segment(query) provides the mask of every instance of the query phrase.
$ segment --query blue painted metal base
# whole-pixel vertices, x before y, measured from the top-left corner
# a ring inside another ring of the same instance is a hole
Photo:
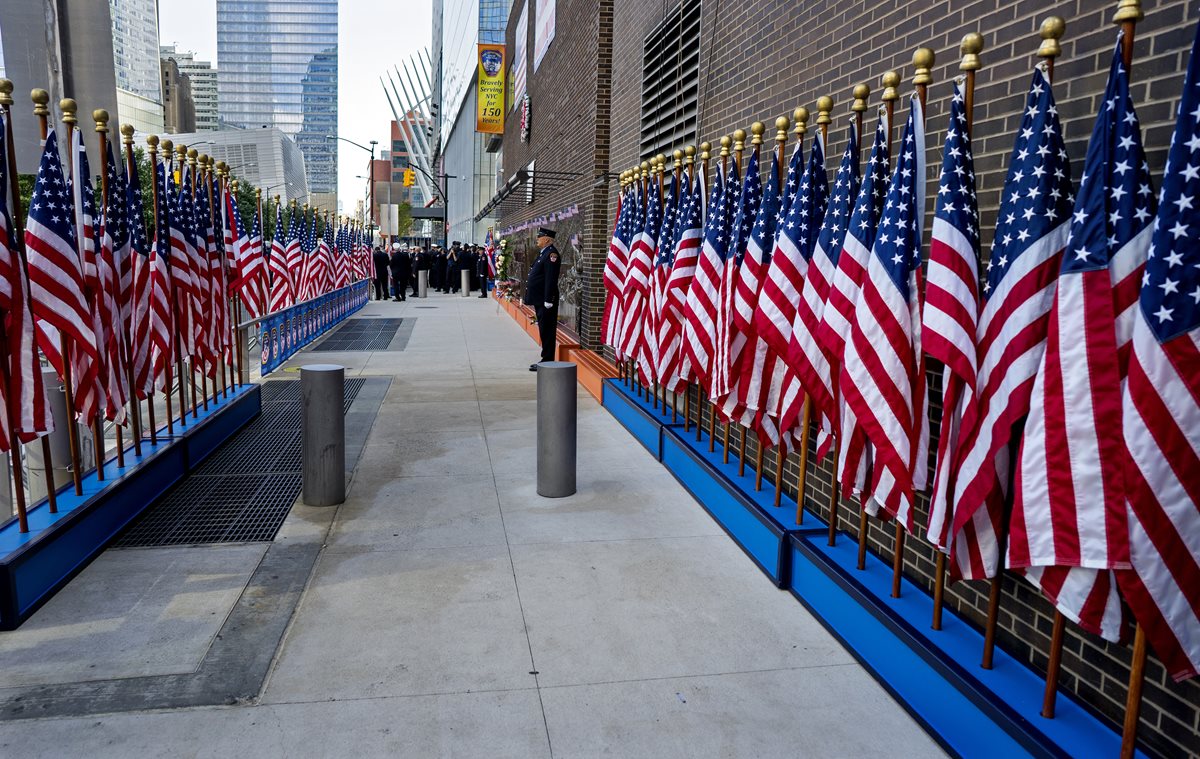
[[[931,630],[933,599],[922,589],[903,579],[900,599],[891,598],[892,566],[868,553],[866,570],[857,570],[857,546],[851,536],[839,534],[836,546],[827,546],[825,537],[794,535],[789,539],[792,567],[790,590],[949,752],[962,756],[1118,756],[1121,736],[1066,695],[1059,693],[1054,720],[1040,717],[1044,679],[997,647],[991,671],[979,667],[984,635],[948,609],[943,609],[942,631]]]
[[[755,491],[752,467],[739,478],[736,460],[725,465],[720,444],[710,454],[706,432],[697,442],[694,429],[685,432],[682,424],[664,424],[664,415],[619,380],[605,380],[603,405],[674,475],[767,576],[802,602],[948,752],[961,756],[1116,756],[1121,738],[1110,726],[1061,693],[1053,721],[1039,716],[1044,681],[1042,677],[997,648],[992,671],[979,668],[983,635],[949,610],[943,610],[943,631],[931,630],[932,597],[905,579],[900,600],[891,598],[892,567],[869,553],[866,570],[856,570],[857,547],[853,537],[838,532],[836,546],[827,546],[827,525],[808,512],[803,525],[797,524],[795,503],[775,507],[773,488],[764,476],[763,491]]]
[[[168,439],[165,428],[157,432],[157,445],[142,440],[142,456],[135,456],[132,446],[125,451],[125,468],[118,468],[114,459],[105,463],[106,479],[99,481],[94,471],[82,478],[83,495],[76,495],[70,484],[57,493],[57,513],[51,514],[45,502],[28,510],[29,533],[21,533],[15,518],[0,526],[0,630],[14,630],[98,555],[120,531],[231,436],[257,416],[261,409],[259,385],[244,385],[198,412],[196,420],[188,416],[186,426],[174,425],[175,436]]]

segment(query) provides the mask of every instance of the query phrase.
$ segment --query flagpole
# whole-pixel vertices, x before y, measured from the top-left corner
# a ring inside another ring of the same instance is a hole
[[[190,170],[189,175],[189,180],[191,187],[191,197],[194,211],[196,199],[198,152],[195,148],[187,149],[187,163]],[[193,357],[193,418],[196,414],[195,396],[196,394],[194,377],[197,369],[199,369],[201,391],[200,396],[203,402],[204,409],[208,411],[207,376],[203,368],[197,365],[197,357]],[[205,230],[203,246],[205,255],[202,257],[204,277],[208,282],[208,289],[211,304],[211,277],[207,257],[208,252],[207,235]],[[200,235],[196,235],[197,243]],[[193,228],[193,233],[197,232]]]
[[[152,134],[146,138],[152,177],[152,195],[155,224],[154,235],[157,256],[161,259],[163,255],[167,256],[166,261],[159,264],[169,268],[170,244],[168,239],[165,254],[162,248],[163,241],[159,238],[159,232],[161,216],[159,190],[157,179],[159,138]],[[163,362],[166,375],[163,389],[166,405],[166,419],[168,438],[173,437],[173,409],[171,400],[173,384],[170,356],[165,356]],[[172,313],[177,320],[177,310],[175,306],[173,293],[164,294],[172,302]],[[152,380],[148,406],[153,414],[153,380]],[[171,289],[174,290],[173,278]],[[164,165],[164,172],[168,170]]]
[[[188,357],[188,377],[191,394],[191,410],[193,419],[198,418],[198,406],[196,376],[196,363],[197,355],[193,355]],[[187,164],[187,149],[185,145],[181,144],[175,147],[179,160],[180,178],[182,182],[184,169]],[[195,300],[200,299],[202,289],[199,280],[199,272],[194,272],[194,280],[196,287]],[[195,334],[195,330],[200,324],[193,324],[193,342],[198,343],[199,339]],[[196,304],[192,302],[193,319],[195,316]],[[194,205],[194,192],[191,198]],[[200,352],[197,344],[197,354]]]
[[[786,116],[779,116],[775,122],[776,130],[775,141],[776,177],[781,197],[786,194],[786,181],[787,167],[785,150],[788,137],[787,131],[792,121]],[[765,451],[763,441],[756,433],[755,492],[761,491]],[[760,408],[756,413],[756,419],[766,412]],[[769,381],[768,377],[763,380]]]
[[[66,332],[60,332],[60,346],[66,404],[68,411],[68,429],[72,463],[72,474],[76,495],[82,495],[82,471],[81,452],[78,429],[74,419],[76,413]],[[47,139],[47,120],[49,113],[48,103],[49,95],[43,90],[34,90],[32,94],[35,104],[35,113],[40,119],[42,143]],[[67,120],[67,110],[66,106],[70,106],[73,122],[74,102],[64,98],[60,103],[66,128],[68,155],[70,155],[70,142],[71,124]],[[66,171],[70,171],[71,160]]]
[[[13,88],[11,81],[3,78],[0,82],[0,106],[2,107],[6,133],[0,137],[4,139],[8,156],[5,168],[8,172],[14,198],[15,210],[10,242],[15,272],[18,278],[26,278],[23,256],[19,253],[20,226],[16,219],[20,214],[19,180],[16,173],[12,152],[10,117],[10,106],[13,101],[11,95]],[[9,458],[12,469],[14,501],[18,519],[19,532],[28,534],[27,505],[23,484],[24,479],[15,420],[10,419],[9,442]],[[5,358],[0,364],[0,381],[3,385],[5,398],[11,400],[11,356],[6,334],[0,333],[0,354]],[[52,477],[47,491],[53,493]],[[47,474],[53,470],[47,459]],[[9,187],[1,187],[0,193],[6,193]]]
[[[1003,505],[1000,525],[996,537],[998,559],[995,575],[991,580],[985,626],[985,636],[981,667],[988,670],[992,669],[997,625],[1001,598],[1008,539],[1009,523],[1012,511],[1013,487],[1019,461],[1018,454],[1026,419],[1022,417],[1013,427],[1008,449],[1011,472]],[[1054,59],[1061,54],[1060,39],[1065,31],[1065,23],[1060,17],[1050,16],[1040,25],[1039,34],[1042,40],[1037,54],[1043,61],[1048,82],[1053,82]]]
[[[811,395],[806,391],[802,408],[800,428],[801,436],[799,447],[799,469],[797,481],[797,511],[796,524],[803,522],[804,501],[807,479],[808,454],[810,438],[811,420]],[[817,101],[816,106],[818,110],[817,123],[820,129],[823,150],[828,150],[828,127],[832,120],[830,116],[834,100],[829,96],[820,96]]]
[[[247,382],[249,373],[247,366],[248,354],[248,347],[246,343],[246,337],[240,328],[242,320],[242,300],[239,293],[234,295],[236,341],[235,346],[240,385],[243,379],[241,375],[244,373]],[[239,184],[238,179],[226,180],[230,190],[231,201],[236,207]],[[240,282],[242,273],[240,266],[240,260],[234,262],[239,266],[237,274]],[[314,207],[314,229],[317,216],[316,210]]]
[[[676,226],[678,226],[678,220],[683,204],[684,199],[682,195],[683,190],[682,181],[684,171],[685,153],[687,165],[691,165],[694,147],[689,146],[684,150],[677,149],[673,152],[674,162],[674,176],[676,191]],[[677,422],[678,410],[678,394],[671,390],[671,415],[673,424]],[[663,391],[664,417],[668,389],[664,383]],[[674,250],[670,251],[673,267]],[[673,246],[675,244],[673,232],[671,238]],[[668,307],[664,303],[662,307]]]
[[[130,333],[122,326],[121,335],[126,365],[126,377],[129,387],[130,396],[129,400],[132,413],[133,436],[135,453],[139,458],[142,454],[141,447],[143,430],[141,415],[141,404],[137,397],[134,385],[132,341]],[[135,170],[130,168],[132,164],[132,137],[134,130],[131,124],[120,125],[125,154],[127,158],[125,168],[127,183],[140,181]],[[132,278],[133,254],[131,245],[128,263]],[[128,296],[133,297],[132,287]],[[128,327],[132,330],[132,319]],[[126,304],[126,308],[131,308],[131,304]],[[118,282],[121,275],[117,272]],[[130,209],[126,208],[127,215]]]
[[[834,443],[831,447],[832,458],[831,463],[831,487],[827,544],[833,547],[836,543],[836,536],[838,521],[838,510],[840,502],[840,480],[837,473],[839,460],[839,445]],[[867,108],[867,100],[870,94],[870,87],[865,83],[860,83],[853,88],[852,95],[854,99],[851,108],[855,116],[855,125],[857,138],[861,143],[863,132],[864,113]],[[837,377],[831,375],[831,383],[836,387]],[[840,443],[841,433],[838,429],[839,439],[835,442]]]
[[[930,72],[935,60],[934,53],[931,48],[921,47],[915,50],[912,59],[914,70],[913,83],[924,115],[925,105],[927,98],[927,88],[932,79]],[[897,519],[894,530],[893,575],[891,594],[893,598],[900,598],[905,538],[905,528],[901,520]],[[918,462],[918,466],[925,466],[925,462]]]
[[[176,334],[175,346],[176,369],[178,377],[178,400],[180,412],[179,422],[181,427],[186,427],[186,390],[185,390],[181,340],[179,338],[184,326],[184,321],[180,318],[179,299],[180,289],[176,283],[176,278],[172,275],[172,308],[174,313]],[[165,138],[160,144],[163,152],[164,172],[168,180],[173,173],[174,146],[171,140]],[[160,202],[170,203],[170,198],[162,198]],[[164,182],[164,193],[169,186],[169,182]],[[172,249],[174,244],[169,242]],[[168,207],[168,217],[170,216]]]
[[[733,151],[734,155],[734,165],[740,178],[742,166],[742,157],[744,152],[747,133],[744,129],[736,129],[733,135],[734,139]],[[731,420],[726,419],[723,423],[723,464],[729,464],[729,445]],[[736,255],[737,251],[727,251],[727,255]],[[733,234],[733,239],[737,240],[737,234]],[[714,403],[714,416],[716,412],[716,407]],[[757,124],[761,127],[761,123],[755,122]]]
[[[859,496],[860,503],[857,562],[856,568],[865,571],[868,527],[868,515],[866,507],[869,496],[867,490],[873,477],[874,457],[866,454],[866,469],[863,492]],[[889,160],[892,153],[892,140],[895,104],[899,97],[897,88],[902,80],[896,71],[888,70],[881,76],[881,83],[884,89],[881,98],[884,103],[887,122],[887,143]]]
[[[225,301],[221,306],[230,319],[229,329],[230,351],[228,359],[231,386],[236,388],[240,385],[241,355],[239,342],[240,332],[240,301],[230,287],[229,292],[225,293]],[[218,165],[218,177],[220,186],[221,202],[223,207],[225,194],[230,190],[229,166],[222,160]],[[224,243],[224,228],[222,228],[222,247],[220,255],[222,271],[226,284],[231,284],[228,258]],[[296,212],[297,203],[293,199],[293,213]],[[307,203],[304,210],[307,212]],[[232,200],[236,202],[235,196]]]
[[[108,153],[107,126],[109,115],[105,109],[98,109],[93,111],[94,128],[99,138],[99,159],[105,167],[100,173],[102,211],[106,229],[110,222],[109,215],[109,194],[107,157]],[[125,466],[122,424],[114,424],[116,445],[117,467],[122,470]],[[119,373],[122,368],[121,345],[124,341],[118,341],[117,370]],[[112,272],[115,286],[119,287],[119,274],[115,265],[115,255],[113,255],[114,266]],[[119,325],[120,307],[119,300],[114,297],[114,303],[117,307],[116,317]],[[100,275],[101,290],[100,297],[105,298],[103,277]],[[123,331],[115,324],[111,326],[118,335]],[[99,270],[103,253],[100,249],[97,264]],[[102,349],[98,344],[98,351]],[[137,442],[139,449],[141,442]]]
[[[699,144],[700,156],[700,170],[697,177],[693,180],[707,182],[712,146],[710,142],[704,141]],[[697,384],[696,425],[696,442],[701,441],[702,415],[702,409],[699,388]],[[685,406],[684,411],[686,433],[690,417],[690,400],[693,384],[689,378],[685,390]],[[702,204],[707,202],[707,193],[703,191],[699,193]],[[681,350],[683,350],[683,341],[685,336],[681,334]]]
[[[744,476],[747,443],[747,439],[749,432],[749,427],[739,424],[740,431],[739,440],[739,446],[738,477]],[[763,136],[766,126],[761,122],[756,122],[752,123],[751,130],[752,136],[751,141],[756,157],[761,153],[761,146],[763,142]],[[753,349],[753,346],[744,345],[742,350]]]
[[[666,169],[666,156],[661,153],[655,156],[656,167],[655,172],[659,198],[661,206],[665,208],[667,201],[663,196],[664,176]],[[652,400],[652,407],[656,412],[658,408],[658,388],[657,367],[651,365],[648,372],[651,382],[651,387],[647,388]],[[649,321],[653,333],[654,329],[653,309],[648,297],[646,306],[649,311]],[[655,261],[651,259],[650,270],[652,275]],[[652,284],[648,282],[648,296],[652,291]],[[644,333],[646,319],[643,323],[643,340],[647,339]],[[678,170],[679,157],[676,156],[676,173]],[[664,388],[663,410],[665,413],[665,390]],[[651,334],[649,339],[657,339],[656,334]],[[661,244],[662,240],[656,240],[656,248]],[[657,256],[657,251],[651,251],[652,256]],[[676,154],[681,153],[677,149]]]
[[[140,190],[140,177],[138,173],[133,150],[133,136],[135,129],[131,124],[122,124],[120,129],[125,150],[125,169],[128,182],[136,182]],[[140,442],[143,432],[140,416],[140,402],[137,398],[138,389],[134,385],[135,381],[132,371],[132,343],[128,342],[130,359],[129,365],[130,375],[131,399],[135,405],[135,436]],[[151,446],[157,445],[157,435],[153,401],[153,390],[148,394],[147,403],[147,422],[149,427]],[[130,329],[135,328],[131,318]],[[143,220],[139,218],[137,223],[142,224]],[[131,292],[131,298],[137,293]],[[135,253],[131,249],[131,257]],[[127,333],[126,340],[131,337]],[[149,354],[145,359],[149,362]]]
[[[204,180],[204,189],[208,197],[209,215],[209,226],[213,229],[214,243],[219,246],[218,255],[218,262],[223,256],[223,228],[218,229],[218,221],[220,217],[219,209],[216,203],[214,191],[215,165],[215,159],[203,154],[200,159]],[[229,383],[224,356],[224,352],[219,343],[215,346],[217,354],[215,359],[219,369],[220,376],[221,394],[223,398],[228,398]],[[222,286],[221,299],[225,297],[223,267],[221,271]],[[214,308],[222,308],[223,302],[214,300]],[[214,401],[216,401],[216,375],[214,371]],[[225,336],[219,332],[218,340],[223,342]],[[210,271],[212,261],[209,261]]]
[[[775,491],[773,504],[776,508],[780,507],[782,496],[783,474],[787,454],[784,448],[783,440],[785,433],[780,427],[779,432],[780,438],[775,457],[776,462],[774,483]],[[793,131],[796,137],[797,149],[802,149],[803,139],[807,131],[807,124],[809,117],[809,113],[806,107],[797,107],[793,112],[793,120],[795,124]],[[803,514],[798,514],[798,524]],[[785,185],[785,180],[781,180],[781,187]],[[785,357],[781,356],[776,360],[785,360]],[[781,176],[783,171],[781,161]]]

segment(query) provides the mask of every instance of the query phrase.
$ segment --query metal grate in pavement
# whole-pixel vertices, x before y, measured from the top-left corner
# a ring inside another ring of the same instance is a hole
[[[311,352],[374,351],[386,349],[392,341],[404,320],[397,318],[360,318],[349,320],[317,345],[307,349]]]
[[[274,380],[263,383],[261,392],[263,404],[261,416],[228,441],[162,499],[146,511],[113,545],[120,548],[239,542],[272,541],[302,489],[301,467],[302,449],[300,393],[300,380]],[[348,409],[366,381],[363,377],[346,379],[344,410]]]

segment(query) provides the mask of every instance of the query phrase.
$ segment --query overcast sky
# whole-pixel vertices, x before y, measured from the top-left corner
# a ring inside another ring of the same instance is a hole
[[[391,113],[379,82],[384,71],[429,45],[431,36],[431,2],[427,0],[340,0],[339,9],[339,135],[367,146],[371,139],[379,140],[381,149],[387,146]],[[199,58],[219,63],[216,46],[216,0],[159,0],[160,42],[196,52]],[[368,154],[349,144],[339,142],[339,196],[345,213],[353,213],[356,199],[364,197],[366,182],[354,177],[366,174]]]

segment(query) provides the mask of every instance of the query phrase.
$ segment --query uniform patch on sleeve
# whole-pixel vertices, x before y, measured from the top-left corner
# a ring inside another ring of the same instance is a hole
[[[557,263],[559,259],[557,253],[550,253],[549,256],[549,260],[552,262]]]

